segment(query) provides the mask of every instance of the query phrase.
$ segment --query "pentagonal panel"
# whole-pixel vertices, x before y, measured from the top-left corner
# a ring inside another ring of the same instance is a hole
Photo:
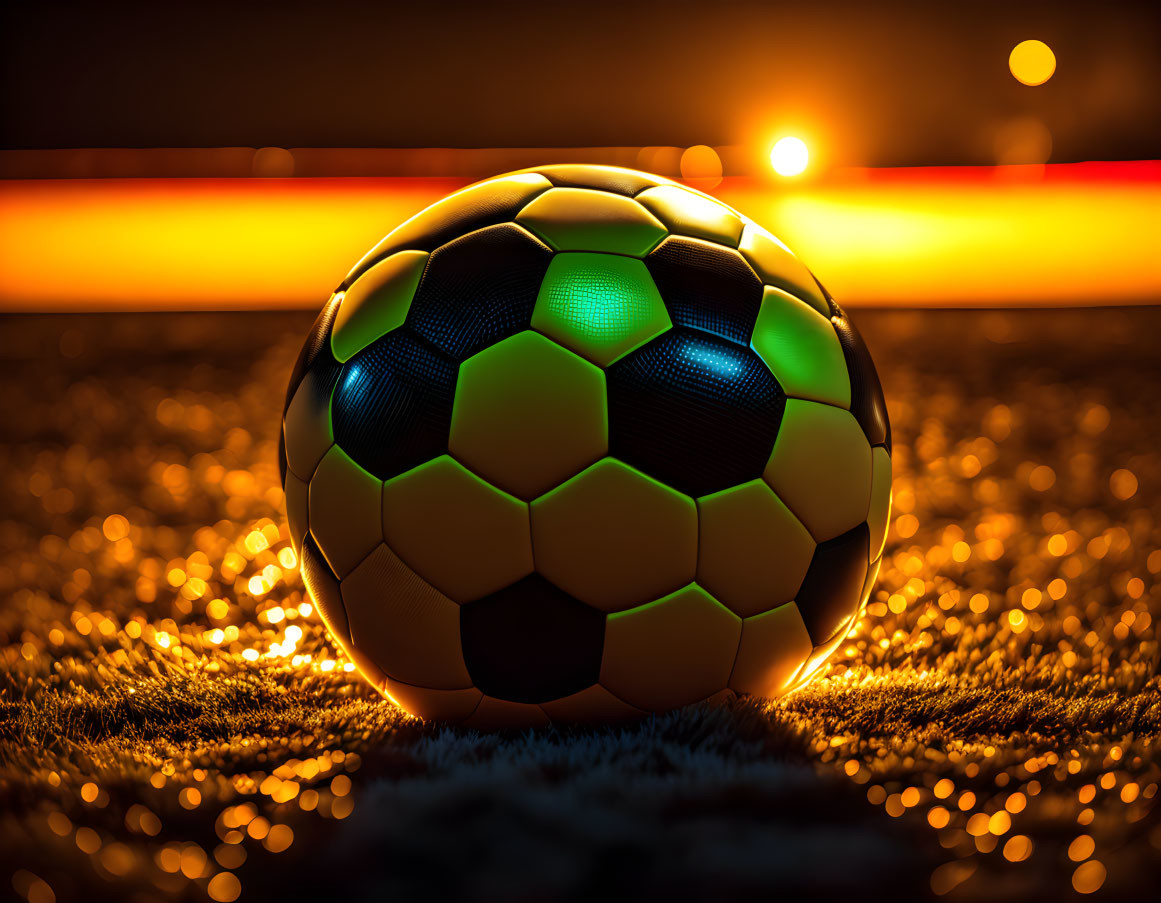
[[[436,689],[456,689],[472,686],[472,681],[465,666],[459,633],[459,606],[421,579],[385,545],[380,544],[341,584],[342,594],[349,620],[352,640],[355,646],[391,678],[411,685]]]
[[[764,293],[761,308],[752,339],[752,346],[774,374],[787,396],[849,407],[851,399],[851,389],[844,354],[833,327],[828,320],[808,305],[778,288],[766,287]]]
[[[674,184],[669,180],[631,169],[604,165],[566,164],[554,164],[535,168],[528,171],[538,173],[550,180],[554,186],[589,188],[630,196],[640,193],[644,189],[661,184]]]
[[[891,449],[891,433],[883,390],[871,356],[860,334],[839,306],[831,301],[833,311],[832,322],[845,356],[851,385],[851,399],[850,410],[862,428],[871,446],[884,445],[889,453]]]
[[[308,534],[304,539],[300,563],[300,573],[315,606],[332,636],[343,650],[349,650],[351,643],[350,628],[341,593],[339,581],[331,571],[315,542]]]
[[[301,555],[302,544],[308,529],[308,484],[304,481],[299,479],[292,473],[285,474],[284,493],[288,525],[293,546],[297,554]]]
[[[760,479],[698,499],[699,535],[697,581],[736,614],[746,617],[774,608],[792,600],[807,572],[816,545],[809,533],[764,481]]]
[[[383,488],[382,519],[384,536],[388,545],[421,577],[454,600],[461,603],[495,592],[533,571],[528,504],[484,482],[448,456],[441,456],[387,482]]]
[[[309,492],[309,518],[310,530],[334,573],[342,579],[379,544],[382,538],[381,515],[382,482],[361,468],[339,446],[333,446],[322,459],[310,483]]]
[[[697,556],[697,515],[694,501],[614,459],[608,457],[532,503],[533,548],[537,570],[566,591],[601,611],[617,611],[669,592],[693,580]]]
[[[817,645],[828,642],[851,618],[859,607],[863,588],[869,567],[868,548],[868,529],[864,522],[849,531],[818,545],[803,583],[796,596],[796,603],[813,641]]]
[[[666,240],[646,258],[646,263],[668,308],[674,324],[704,331],[743,345],[749,344],[762,300],[762,283],[737,251],[700,239],[672,236]]]
[[[309,481],[317,465],[334,441],[331,407],[332,396],[339,374],[338,365],[320,359],[304,376],[286,411],[283,425],[286,459],[289,470],[301,479]]]
[[[461,606],[460,627],[465,659],[474,684],[489,696],[521,703],[539,703],[570,695],[596,682],[604,639],[605,616],[564,592],[535,573],[491,595]]]
[[[872,558],[877,558],[881,555],[885,542],[891,507],[892,466],[890,456],[886,448],[877,445],[872,451],[872,474],[870,507],[867,519],[869,534],[870,554]]]
[[[462,724],[466,728],[486,731],[523,729],[548,725],[548,717],[539,706],[498,699],[485,695],[476,709]]]
[[[479,690],[472,688],[449,690],[437,690],[409,685],[389,678],[385,681],[384,692],[393,702],[410,714],[423,720],[451,723],[459,723],[472,714],[479,705],[483,695]]]
[[[796,605],[792,602],[743,620],[740,645],[729,683],[730,688],[738,692],[773,698],[780,695],[791,687],[795,675],[813,652],[813,643]]]
[[[645,190],[636,196],[636,200],[647,208],[674,234],[691,236],[737,247],[743,231],[743,221],[736,213],[708,196],[690,191],[678,185],[665,185]]]
[[[375,340],[403,324],[428,258],[427,251],[401,251],[376,263],[358,278],[345,293],[336,316],[331,338],[332,351],[337,361],[344,362]]]
[[[608,437],[604,375],[600,369],[539,334],[528,330],[494,345],[463,363],[457,388],[449,442],[451,453],[468,467],[502,489],[524,499],[530,499],[572,475],[605,453]]]
[[[364,469],[385,480],[446,452],[458,368],[452,360],[402,328],[374,342],[345,364],[334,395],[332,411],[335,441]]]
[[[593,253],[562,253],[555,256],[541,285],[532,320],[532,327],[599,366],[606,366],[671,327],[671,321],[649,273],[641,261],[623,256]]]
[[[766,365],[752,350],[698,331],[673,329],[620,359],[607,370],[611,453],[665,483],[691,495],[700,496],[760,477],[778,433],[785,397]]]
[[[830,318],[829,306],[820,288],[809,270],[785,245],[767,231],[753,223],[747,223],[739,244],[739,250],[766,285],[777,287],[804,301],[825,317]]]
[[[638,709],[619,699],[601,685],[597,684],[565,697],[541,704],[540,707],[553,722],[573,724],[600,724],[638,719],[646,714],[643,710]]]
[[[726,688],[737,652],[741,629],[741,620],[694,583],[667,596],[636,608],[610,615],[606,632],[605,654],[601,669],[601,684],[628,703],[648,711],[660,712],[701,700]]]
[[[537,196],[515,219],[558,251],[588,251],[641,256],[647,253],[666,236],[665,227],[648,210],[629,198],[602,191],[577,188],[557,188]]]
[[[524,229],[510,223],[490,227],[468,234],[439,248],[432,255],[407,317],[407,327],[458,362],[492,344],[528,328],[539,288],[552,256],[551,250]]]
[[[871,482],[871,451],[861,429],[850,412],[833,406],[789,398],[773,451],[764,472],[765,479],[790,509],[820,542],[837,536],[866,519],[869,507]]]
[[[284,415],[305,375],[321,358],[332,365],[336,363],[330,349],[330,335],[334,320],[343,297],[342,292],[332,295],[317,317],[301,349],[291,374],[283,408]]]
[[[379,260],[401,250],[412,249],[431,251],[466,233],[489,226],[510,221],[534,196],[552,187],[548,179],[534,173],[521,173],[492,179],[469,186],[434,203],[393,230],[352,269],[344,281],[343,288],[347,288],[367,269]]]

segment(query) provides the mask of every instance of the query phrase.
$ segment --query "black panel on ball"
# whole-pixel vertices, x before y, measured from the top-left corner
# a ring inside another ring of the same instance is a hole
[[[492,344],[529,327],[538,292],[552,256],[552,250],[514,223],[481,229],[446,244],[432,254],[406,319],[407,326],[457,361],[461,361]]]
[[[785,395],[765,364],[753,351],[708,334],[685,329],[673,329],[613,364],[606,372],[609,410],[610,454],[685,493],[698,497],[760,477],[772,451],[785,406]]]
[[[859,423],[872,446],[883,445],[890,454],[892,447],[891,433],[883,389],[872,358],[859,332],[842,309],[823,288],[832,313],[831,322],[838,336],[847,365],[851,387],[851,412]]]
[[[460,612],[461,638],[465,662],[474,684],[488,696],[521,703],[548,702],[580,691],[598,681],[604,640],[606,614],[582,603],[535,573],[491,595],[463,605]]]
[[[864,583],[869,566],[869,528],[865,522],[845,533],[819,544],[816,548],[806,576],[795,600],[813,642],[817,646],[833,638],[858,608]]]
[[[749,345],[764,293],[762,283],[738,251],[700,239],[671,236],[644,259],[664,301],[674,325],[702,330],[744,345]]]
[[[380,338],[345,363],[331,402],[335,442],[361,467],[385,480],[446,452],[458,365],[422,339],[401,328]]]

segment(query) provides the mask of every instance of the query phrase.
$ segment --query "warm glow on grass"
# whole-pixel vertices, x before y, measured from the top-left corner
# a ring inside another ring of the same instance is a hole
[[[1015,46],[1009,55],[1009,68],[1015,78],[1023,84],[1030,86],[1040,85],[1051,79],[1056,67],[1056,59],[1052,50],[1044,42],[1037,40],[1025,40]]]
[[[805,143],[797,137],[787,136],[778,140],[773,147],[770,154],[771,163],[775,171],[781,176],[790,177],[799,175],[806,169],[809,161],[809,152]]]

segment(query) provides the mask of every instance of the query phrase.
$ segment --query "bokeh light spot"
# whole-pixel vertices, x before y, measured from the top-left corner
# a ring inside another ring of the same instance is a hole
[[[1009,67],[1013,76],[1024,85],[1033,86],[1041,85],[1051,78],[1056,69],[1056,59],[1052,50],[1042,41],[1032,39],[1023,41],[1015,46],[1009,55]]]

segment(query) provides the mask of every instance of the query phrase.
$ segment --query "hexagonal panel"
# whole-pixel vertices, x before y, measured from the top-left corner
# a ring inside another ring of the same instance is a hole
[[[455,397],[449,444],[451,454],[493,484],[523,499],[530,499],[572,475],[607,452],[608,432],[604,375],[600,369],[538,333],[526,331],[493,345],[463,363]]]
[[[385,545],[381,544],[340,584],[354,645],[391,678],[415,686],[436,689],[458,689],[472,686],[461,647],[459,625],[459,607],[416,574]]]
[[[346,289],[364,272],[378,261],[400,250],[411,249],[430,251],[472,231],[512,220],[516,213],[538,194],[551,188],[552,184],[543,176],[529,172],[491,179],[468,186],[434,203],[394,229],[354,266],[341,286]]]
[[[796,595],[796,604],[813,641],[817,645],[828,642],[849,621],[859,608],[863,589],[869,566],[867,525],[863,523],[847,532],[818,545],[803,583]]]
[[[361,468],[339,446],[333,446],[322,459],[310,483],[308,497],[310,530],[335,574],[342,579],[382,541],[382,530],[380,518],[382,482]]]
[[[335,441],[361,466],[380,479],[388,479],[446,452],[458,369],[454,361],[405,329],[395,331],[371,344],[345,364],[334,395],[332,413]]]
[[[833,538],[865,520],[869,510],[871,481],[871,450],[859,425],[850,412],[836,407],[798,399],[788,399],[772,454],[763,477],[818,542]]]
[[[288,472],[285,476],[284,489],[284,494],[288,526],[293,546],[297,554],[301,555],[302,544],[308,529],[308,484],[304,481],[299,479],[292,473]]]
[[[813,644],[804,622],[795,604],[791,602],[743,620],[740,645],[729,683],[730,688],[738,692],[772,698],[779,696],[790,688],[797,673],[813,652]]]
[[[466,728],[485,731],[514,730],[544,726],[548,724],[548,717],[539,706],[498,699],[485,695],[476,709],[462,724]]]
[[[851,390],[845,357],[837,336],[830,322],[807,304],[778,288],[766,287],[751,343],[754,349],[771,370],[788,397],[807,399],[850,408]]]
[[[702,332],[675,328],[622,358],[607,369],[611,454],[680,491],[697,497],[760,477],[778,434],[785,398],[777,382],[755,351]]]
[[[647,256],[645,262],[666,304],[674,324],[706,332],[743,345],[749,344],[762,300],[763,288],[761,281],[737,251],[709,241],[672,235]]]
[[[513,223],[504,223],[469,233],[439,248],[433,253],[407,316],[406,326],[458,363],[484,348],[528,328],[540,286],[553,255],[552,250],[523,228]]]
[[[739,244],[739,250],[766,285],[777,287],[802,300],[825,317],[831,316],[829,306],[818,284],[808,269],[781,241],[753,222],[747,223]]]
[[[309,481],[317,465],[334,441],[331,413],[331,398],[339,373],[337,367],[324,365],[309,370],[303,378],[286,411],[283,425],[286,461],[289,469],[302,480]]]
[[[606,631],[605,653],[601,668],[600,683],[624,701],[647,711],[660,712],[699,701],[726,688],[737,652],[741,631],[741,620],[694,583],[671,594],[636,608],[610,615]]]
[[[423,720],[450,723],[460,723],[475,711],[483,697],[482,693],[474,688],[451,690],[436,690],[414,686],[388,678],[385,682],[383,691],[392,702],[410,714]]]
[[[669,315],[647,269],[641,261],[619,255],[591,253],[562,253],[555,256],[541,285],[531,321],[532,327],[599,366],[606,366],[671,327]]]
[[[554,723],[580,724],[599,724],[639,719],[647,713],[622,701],[601,685],[597,684],[563,698],[539,704],[541,708]]]
[[[618,611],[671,591],[693,580],[697,558],[697,515],[694,501],[617,460],[608,457],[532,503],[533,550],[537,570],[565,590],[600,611]]]
[[[736,247],[743,232],[743,221],[738,215],[723,205],[707,196],[690,191],[678,185],[665,185],[645,190],[636,196],[636,200],[651,211],[672,233],[700,238]]]
[[[429,583],[461,604],[499,590],[533,571],[528,504],[486,483],[448,456],[441,456],[389,481],[384,486],[382,500],[383,535],[391,549]]]
[[[522,703],[539,703],[570,695],[596,682],[600,666],[606,617],[577,600],[535,573],[487,597],[461,606],[460,627],[465,659],[474,684],[489,696]]]
[[[404,321],[429,255],[423,251],[401,251],[376,263],[358,278],[345,293],[337,313],[331,335],[331,347],[336,360],[344,362],[375,340],[400,326]]]
[[[872,449],[872,473],[870,506],[867,521],[870,533],[870,556],[877,559],[883,551],[891,509],[892,466],[890,456],[885,447],[877,446]]]
[[[832,323],[844,352],[851,385],[851,399],[850,410],[862,428],[871,446],[884,445],[889,453],[892,446],[890,425],[882,387],[871,356],[860,334],[843,311],[831,301],[833,310]]]
[[[525,171],[537,173],[549,179],[554,186],[590,188],[630,196],[640,193],[644,189],[661,184],[674,184],[670,180],[628,168],[605,165],[581,164],[554,164],[532,168]]]
[[[763,480],[759,479],[698,499],[699,532],[697,582],[738,615],[746,617],[774,608],[792,600],[807,572],[816,545],[810,534]]]
[[[317,610],[333,638],[343,650],[349,650],[351,643],[349,623],[341,595],[339,581],[331,571],[313,538],[308,535],[304,540],[300,562],[300,574]]]
[[[667,235],[666,228],[650,212],[632,199],[607,192],[580,188],[554,188],[531,201],[516,217],[516,221],[537,235],[558,251],[587,251],[640,256],[646,254]]]

